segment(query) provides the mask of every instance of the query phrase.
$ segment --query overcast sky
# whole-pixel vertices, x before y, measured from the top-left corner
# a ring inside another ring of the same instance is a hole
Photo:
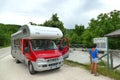
[[[38,24],[42,23],[46,20],[49,20],[51,18],[52,14],[57,13],[59,18],[64,24],[65,27],[68,28],[74,28],[75,24],[81,25],[79,24],[85,25],[85,27],[87,27],[89,22],[92,19],[90,18],[95,18],[101,13],[107,13],[114,10],[120,10],[120,1],[118,0],[0,0],[0,23],[11,24],[15,24],[22,25],[30,23],[28,22],[33,22]]]

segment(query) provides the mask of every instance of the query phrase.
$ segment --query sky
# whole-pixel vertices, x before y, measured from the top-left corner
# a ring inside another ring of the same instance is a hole
[[[72,29],[76,24],[81,25],[85,25],[83,26],[88,27],[88,24],[92,18],[97,18],[97,16],[101,13],[108,13],[114,10],[120,10],[120,1],[118,0],[0,0],[0,23],[9,24],[13,24],[22,25],[30,23],[28,22],[33,22],[39,24],[41,24],[45,22],[45,21],[50,19],[53,13],[54,15],[56,12],[60,20],[64,23],[65,28]]]

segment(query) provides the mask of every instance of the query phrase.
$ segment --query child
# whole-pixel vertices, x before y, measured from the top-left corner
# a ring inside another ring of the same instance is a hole
[[[94,44],[92,48],[92,49],[89,50],[90,57],[92,58],[91,68],[91,72],[93,75],[93,72],[95,76],[99,75],[97,73],[98,64],[97,66],[98,60],[98,49],[95,47],[98,45]]]

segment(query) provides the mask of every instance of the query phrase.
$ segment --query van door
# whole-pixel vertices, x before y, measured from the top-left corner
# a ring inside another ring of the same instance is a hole
[[[24,54],[26,58],[26,59],[25,63],[27,60],[33,61],[37,60],[36,59],[32,53],[32,50],[31,43],[28,39],[27,41],[26,39],[24,49]]]
[[[62,40],[61,38],[60,45],[58,47],[63,56],[64,59],[68,57],[69,55],[68,50],[69,52],[69,43],[68,38],[63,38]]]

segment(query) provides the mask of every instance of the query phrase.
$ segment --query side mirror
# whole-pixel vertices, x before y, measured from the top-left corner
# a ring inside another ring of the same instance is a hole
[[[25,47],[24,52],[28,53],[29,52],[29,48],[27,47]]]

